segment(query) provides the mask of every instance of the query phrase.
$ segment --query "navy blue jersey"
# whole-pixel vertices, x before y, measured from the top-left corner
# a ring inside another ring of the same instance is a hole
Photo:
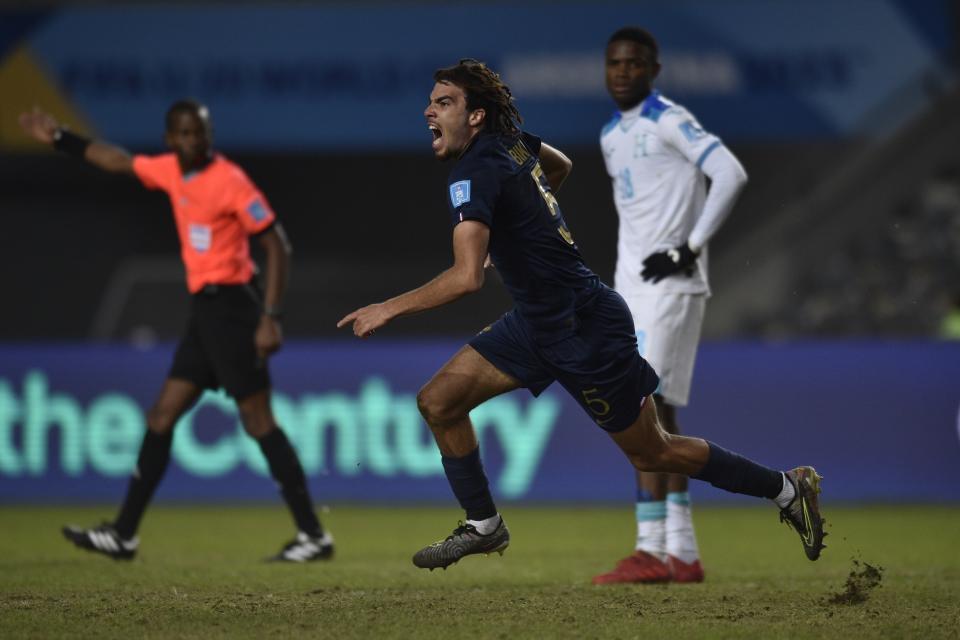
[[[600,289],[600,280],[584,263],[539,163],[540,139],[525,132],[515,137],[481,132],[451,170],[449,181],[449,203],[454,225],[466,220],[479,220],[490,228],[489,254],[497,270],[515,302],[517,310],[530,325],[536,340],[545,342],[569,335],[577,329],[576,309],[591,300]]]

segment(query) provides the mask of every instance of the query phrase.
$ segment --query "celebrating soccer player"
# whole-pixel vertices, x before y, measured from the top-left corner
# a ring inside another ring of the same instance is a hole
[[[87,139],[60,126],[52,116],[38,109],[20,116],[21,127],[35,139],[108,172],[135,175],[147,188],[164,190],[169,196],[179,237],[191,299],[191,315],[158,399],[147,415],[147,428],[129,488],[116,520],[90,529],[67,526],[62,533],[77,546],[118,559],[133,559],[139,546],[136,533],[145,510],[168,465],[174,428],[179,418],[195,404],[205,389],[223,388],[235,400],[245,431],[257,441],[296,523],[298,534],[272,559],[297,562],[329,558],[333,552],[333,539],[316,517],[299,458],[273,417],[267,358],[282,346],[281,305],[289,268],[290,247],[283,230],[262,193],[236,164],[212,150],[212,128],[208,109],[192,99],[175,102],[167,111],[165,141],[171,152],[155,156],[131,155],[125,150],[105,142]],[[261,292],[255,277],[256,267],[250,256],[249,237],[255,237],[266,253],[265,289]]]
[[[620,219],[615,288],[623,296],[633,316],[640,353],[658,372],[661,384],[655,394],[661,424],[670,434],[679,434],[675,408],[686,406],[709,288],[707,276],[707,243],[727,216],[746,181],[746,172],[716,136],[706,132],[686,109],[671,102],[651,87],[660,70],[657,42],[649,32],[636,27],[625,27],[612,34],[606,48],[606,85],[619,110],[601,132],[601,145],[607,169],[613,183],[614,201]],[[595,577],[594,584],[630,582],[700,582],[704,575],[694,534],[686,476],[637,471],[637,535],[634,553],[620,561],[612,571]],[[710,177],[711,186],[708,194],[704,177]]]
[[[503,552],[511,540],[507,527],[496,509],[481,462],[478,441],[469,416],[470,409],[495,396],[524,386],[536,396],[557,380],[602,430],[606,431],[639,471],[677,473],[700,479],[729,491],[773,499],[800,535],[809,558],[818,558],[823,534],[818,504],[819,477],[812,467],[800,467],[785,473],[759,465],[706,440],[670,434],[661,427],[652,395],[660,384],[657,374],[638,352],[631,312],[620,295],[608,287],[585,265],[554,194],[571,170],[572,162],[559,151],[519,128],[521,118],[506,84],[485,64],[468,59],[434,73],[435,84],[424,113],[436,158],[453,163],[447,188],[453,227],[454,264],[425,285],[388,300],[353,311],[340,320],[337,326],[351,325],[355,335],[366,338],[396,317],[443,305],[482,287],[488,253],[514,300],[516,307],[477,335],[451,358],[418,393],[418,406],[435,437],[448,481],[467,518],[447,537],[416,552],[412,562],[420,568],[445,568],[468,554]]]

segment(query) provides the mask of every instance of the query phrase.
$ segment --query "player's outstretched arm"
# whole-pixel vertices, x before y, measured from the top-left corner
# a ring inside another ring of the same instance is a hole
[[[19,118],[19,124],[26,134],[41,143],[49,145],[58,150],[87,161],[101,169],[109,172],[133,174],[132,158],[126,150],[108,143],[90,140],[67,130],[50,114],[35,107],[34,111],[22,113]]]
[[[259,357],[264,358],[277,351],[282,344],[282,331],[280,322],[282,317],[282,304],[287,285],[292,249],[283,227],[277,222],[257,236],[259,241],[265,252],[265,279],[264,308],[255,335],[255,344]]]
[[[415,313],[444,305],[481,288],[484,281],[484,265],[488,249],[490,230],[485,224],[474,220],[465,220],[455,226],[453,235],[454,265],[424,285],[384,302],[367,306],[350,313],[337,323],[338,329],[351,323],[355,335],[364,339],[396,317]]]
[[[541,143],[539,155],[540,162],[552,191],[556,192],[568,176],[572,170],[573,163],[568,157],[559,150],[545,143]]]

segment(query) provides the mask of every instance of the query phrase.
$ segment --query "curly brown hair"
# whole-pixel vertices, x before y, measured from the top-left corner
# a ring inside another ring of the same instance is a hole
[[[503,134],[515,135],[519,133],[519,126],[523,121],[508,86],[501,80],[499,75],[481,62],[471,58],[460,59],[458,64],[450,67],[439,69],[434,73],[434,80],[455,85],[465,92],[467,110],[485,109],[486,113],[485,124],[487,129]]]

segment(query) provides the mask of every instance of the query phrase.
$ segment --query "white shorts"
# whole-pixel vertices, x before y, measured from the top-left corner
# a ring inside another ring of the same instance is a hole
[[[640,355],[652,365],[660,378],[659,393],[668,404],[677,407],[686,406],[688,402],[694,366],[705,310],[707,296],[702,294],[669,293],[653,294],[626,294],[622,293],[631,311],[634,321]]]

